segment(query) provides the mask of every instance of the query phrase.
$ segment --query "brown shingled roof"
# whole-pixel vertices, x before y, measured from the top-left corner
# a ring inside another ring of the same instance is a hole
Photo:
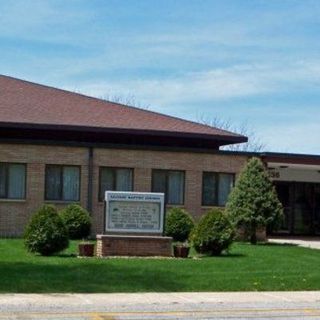
[[[246,141],[245,137],[234,133],[209,126],[150,111],[111,102],[79,94],[22,80],[6,76],[0,75],[0,123],[5,124],[20,124],[51,125],[94,128],[100,129],[107,128],[158,132],[183,133],[199,135],[214,136],[218,139],[240,142]]]

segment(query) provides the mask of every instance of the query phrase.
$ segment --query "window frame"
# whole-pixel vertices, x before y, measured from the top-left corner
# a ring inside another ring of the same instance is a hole
[[[5,173],[6,177],[5,186],[5,197],[0,197],[0,200],[22,200],[26,200],[27,188],[27,163],[11,162],[0,162],[0,166],[1,164],[5,166]],[[10,198],[8,197],[9,187],[9,169],[10,165],[23,165],[24,167],[24,188],[23,197],[19,198]]]
[[[186,176],[186,172],[185,170],[165,169],[152,169],[151,187],[151,191],[154,192],[154,176],[156,172],[164,172],[165,174],[165,205],[172,206],[184,206],[185,202],[185,192]],[[178,172],[183,173],[183,183],[182,202],[180,203],[168,203],[168,199],[169,181],[169,176],[170,172]]]
[[[44,200],[48,202],[65,202],[69,203],[76,202],[80,202],[81,200],[81,165],[58,164],[57,164],[46,164],[45,167],[45,175],[44,180],[45,178],[44,185]],[[76,200],[65,200],[61,197],[63,197],[63,183],[64,169],[65,167],[69,167],[78,168],[79,170],[79,188],[77,198]],[[60,182],[59,199],[48,199],[47,196],[47,184],[48,168],[51,167],[59,167],[60,169]]]
[[[202,174],[202,180],[201,199],[201,206],[204,207],[225,207],[225,205],[223,206],[219,205],[219,187],[220,175],[224,174],[231,175],[232,175],[233,179],[232,180],[232,187],[233,189],[235,185],[236,175],[234,172],[225,172],[207,171],[203,171]],[[215,176],[215,203],[211,204],[204,204],[204,175],[207,174],[211,174]],[[230,192],[232,190],[231,188]]]
[[[101,194],[101,185],[102,179],[101,181],[102,171],[104,169],[110,169],[112,170],[113,180],[113,186],[111,191],[115,191],[116,187],[116,173],[114,173],[118,170],[124,170],[122,169],[129,170],[130,170],[132,174],[131,189],[133,193],[134,189],[134,168],[130,167],[123,167],[105,166],[100,166],[99,169],[99,182],[98,186],[99,190],[98,195],[98,202],[102,202],[106,199],[104,199],[104,194],[105,193]]]

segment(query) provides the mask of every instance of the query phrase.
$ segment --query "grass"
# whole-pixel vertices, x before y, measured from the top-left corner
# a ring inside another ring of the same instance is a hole
[[[49,257],[43,257],[27,253],[23,246],[23,241],[16,239],[0,239],[0,293],[51,293],[76,292],[80,293],[109,292],[139,292],[216,291],[315,290],[320,290],[320,250],[315,250],[287,245],[260,245],[254,246],[238,243],[234,244],[229,255],[218,257],[205,257],[198,259],[107,259],[92,258],[81,259],[74,256],[77,251],[77,243],[73,242],[68,250],[57,256]]]

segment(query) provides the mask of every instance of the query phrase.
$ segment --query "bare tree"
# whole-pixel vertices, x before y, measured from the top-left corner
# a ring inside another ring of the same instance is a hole
[[[99,96],[100,99],[105,100],[111,102],[122,104],[129,106],[137,107],[138,108],[147,110],[149,109],[149,105],[146,105],[142,103],[137,101],[134,95],[113,95],[107,94],[100,97]]]
[[[111,94],[107,93],[99,96],[93,96],[99,99],[104,100],[108,102],[111,102],[125,105],[147,110],[149,110],[150,106],[150,105],[143,103],[137,101],[135,96],[133,94],[121,95]],[[72,90],[72,92],[80,94],[89,95],[85,93],[84,93],[80,90],[76,88]]]
[[[199,117],[198,122],[209,126],[218,128],[224,130],[234,132],[249,138],[247,143],[234,144],[222,147],[221,150],[252,152],[260,152],[266,149],[266,145],[260,138],[256,133],[254,129],[246,122],[242,123],[238,126],[233,125],[231,121],[220,118],[216,116],[212,118],[204,115]],[[141,103],[137,101],[134,95],[118,95],[105,94],[97,98],[107,101],[122,104],[129,106],[136,107],[142,109],[149,110],[150,106]],[[77,93],[82,93],[79,91],[75,90],[73,91]]]
[[[233,125],[230,120],[223,119],[216,116],[212,118],[208,118],[207,116],[200,116],[199,122],[204,124],[224,130],[234,132],[244,136],[248,137],[248,142],[246,143],[235,144],[222,147],[223,150],[235,151],[256,152],[260,152],[266,149],[266,145],[260,138],[252,127],[246,122],[241,123],[239,126]]]

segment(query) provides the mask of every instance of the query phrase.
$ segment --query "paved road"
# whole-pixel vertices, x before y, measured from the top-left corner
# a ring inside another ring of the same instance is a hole
[[[318,292],[269,292],[259,293],[255,292],[243,293],[158,293],[132,294],[93,294],[89,295],[81,294],[74,295],[70,294],[64,295],[60,294],[42,295],[25,295],[11,294],[0,295],[0,319],[11,319],[76,320],[139,319],[320,319],[320,291]]]

